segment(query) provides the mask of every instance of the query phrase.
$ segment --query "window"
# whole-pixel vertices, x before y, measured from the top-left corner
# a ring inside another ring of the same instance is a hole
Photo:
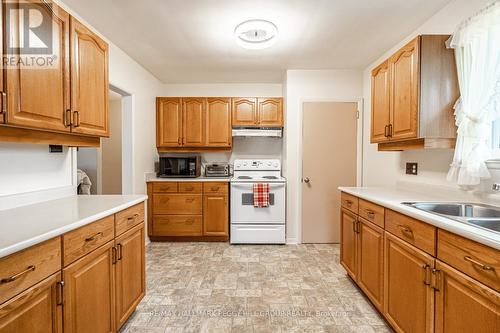
[[[498,120],[493,123],[492,129],[491,146],[493,150],[493,158],[496,159],[500,159],[500,120]]]

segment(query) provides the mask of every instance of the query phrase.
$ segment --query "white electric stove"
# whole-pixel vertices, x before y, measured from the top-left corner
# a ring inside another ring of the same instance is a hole
[[[285,239],[286,179],[281,176],[281,165],[280,160],[272,159],[262,159],[258,160],[243,159],[234,161],[234,175],[231,181],[231,221],[230,244],[285,244]],[[255,208],[253,202],[253,183],[269,183],[270,187],[270,203],[269,207],[261,208]]]

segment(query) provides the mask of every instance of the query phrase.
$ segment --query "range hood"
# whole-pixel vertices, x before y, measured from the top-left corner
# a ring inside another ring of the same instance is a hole
[[[282,136],[282,128],[271,128],[267,127],[257,128],[242,127],[240,128],[233,128],[232,131],[232,136],[235,137],[272,137],[281,138]]]

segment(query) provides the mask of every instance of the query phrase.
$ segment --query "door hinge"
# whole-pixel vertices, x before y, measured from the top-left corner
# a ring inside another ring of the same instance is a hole
[[[437,292],[439,292],[441,288],[442,275],[442,271],[437,269],[432,269],[432,275],[431,284],[431,288],[435,290]]]
[[[63,293],[64,281],[58,281],[56,285],[56,305],[63,305]]]
[[[358,109],[356,113],[356,118],[359,119],[360,119],[360,112]]]

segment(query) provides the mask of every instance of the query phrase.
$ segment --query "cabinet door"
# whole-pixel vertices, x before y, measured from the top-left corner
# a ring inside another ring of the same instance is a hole
[[[180,147],[182,144],[182,107],[181,98],[157,98],[157,111],[156,115],[157,127],[157,147]]]
[[[203,146],[205,142],[205,117],[206,99],[202,98],[183,98],[183,122],[182,130],[183,128],[182,145],[185,147],[196,147]]]
[[[206,236],[228,236],[228,195],[210,195],[204,195],[203,218],[203,234]]]
[[[389,139],[390,111],[390,73],[388,61],[386,61],[372,71],[371,84],[372,82],[372,99],[371,122],[371,143],[376,143],[388,141]]]
[[[437,283],[436,300],[436,313],[435,330],[437,333],[446,332],[473,332],[477,333],[500,332],[500,294],[462,273],[439,261],[437,261],[436,267],[439,271],[439,278]]]
[[[231,123],[231,100],[228,98],[208,98],[207,101],[206,124],[206,146],[211,147],[231,147],[232,142]]]
[[[116,274],[116,312],[117,330],[121,327],[134,311],[136,307],[144,296],[145,290],[145,248],[144,225],[142,223],[116,239],[117,253],[117,262],[115,266]]]
[[[69,124],[71,115],[65,111],[70,109],[70,86],[69,45],[70,21],[69,14],[53,3],[46,4],[37,0],[29,0],[25,2],[7,2],[6,6],[10,13],[10,26],[8,42],[14,45],[23,45],[21,39],[24,35],[24,26],[22,20],[17,20],[14,14],[21,3],[24,10],[37,10],[43,15],[43,19],[51,19],[51,24],[42,24],[38,29],[43,29],[37,33],[43,36],[52,34],[52,54],[37,57],[47,62],[42,66],[35,66],[18,64],[8,66],[5,74],[7,97],[6,113],[7,117],[6,121],[9,125],[65,132],[70,132]],[[34,55],[20,53],[20,59],[30,58]],[[9,55],[15,57],[18,55]]]
[[[108,75],[108,45],[98,36],[73,17],[71,17],[71,100],[73,115],[73,122],[72,131],[78,133],[96,136],[108,136],[108,92],[109,88]]]
[[[384,278],[385,282],[384,287],[385,291],[384,312],[386,318],[398,332],[432,332],[434,321],[434,294],[433,290],[430,286],[430,274],[431,270],[434,266],[434,259],[433,257],[390,234],[385,231],[385,265]]]
[[[61,300],[62,296],[59,288],[61,279],[60,273],[57,273],[39,283],[17,296],[6,302],[0,306],[0,333],[17,333],[24,332],[35,333],[62,332],[62,304]]]
[[[419,108],[419,79],[420,75],[419,60],[419,45],[420,39],[417,37],[391,57],[390,61],[392,81],[391,112],[392,117],[391,122],[392,126],[391,133],[393,140],[412,138],[417,138],[418,134]]]
[[[232,101],[232,126],[257,126],[258,119],[257,114],[257,98],[234,98]]]
[[[258,98],[258,126],[277,127],[283,127],[283,113],[282,98]]]
[[[341,235],[340,262],[352,279],[356,280],[357,269],[356,256],[357,239],[356,226],[357,220],[357,216],[344,209],[341,209]]]
[[[362,288],[373,303],[380,311],[383,311],[383,289],[384,282],[383,278],[384,274],[383,270],[384,266],[384,230],[374,224],[360,218],[358,225],[358,237],[357,250],[358,270],[357,279],[358,285]]]
[[[64,332],[69,333],[92,332],[115,332],[115,309],[114,280],[115,276],[114,271],[114,240],[105,245],[67,267],[63,269],[63,279],[65,283],[63,296],[64,302],[63,310]]]

